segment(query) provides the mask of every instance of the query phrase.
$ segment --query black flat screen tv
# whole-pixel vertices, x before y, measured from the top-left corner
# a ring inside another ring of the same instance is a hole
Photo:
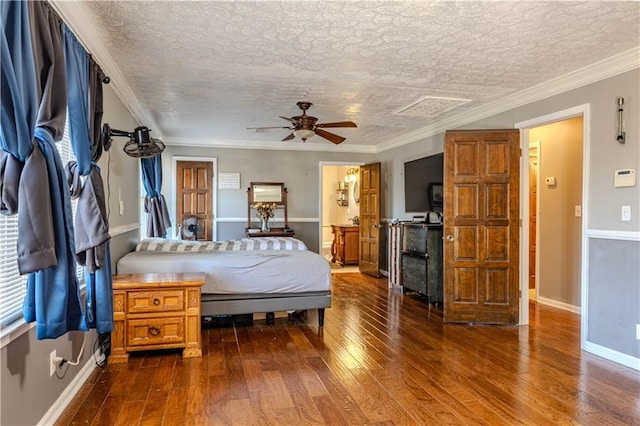
[[[440,153],[404,163],[404,179],[405,213],[422,213],[430,211],[442,212],[443,206],[443,166],[444,154]]]

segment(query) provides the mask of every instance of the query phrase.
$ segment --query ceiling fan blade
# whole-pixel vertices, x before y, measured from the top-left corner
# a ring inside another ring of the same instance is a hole
[[[295,122],[293,118],[286,117],[282,116],[278,116],[281,118],[295,124]]]
[[[316,124],[316,127],[324,128],[349,127],[353,128],[357,127],[356,123],[355,123],[351,121],[345,121],[341,122],[337,122],[325,123]]]
[[[294,133],[289,134],[287,137],[281,140],[284,141],[290,140],[295,138],[295,137]]]
[[[249,129],[258,130],[265,129],[291,129],[291,127],[283,126],[274,126],[272,127],[249,127],[245,129]]]
[[[315,130],[315,134],[326,139],[335,144],[339,144],[343,142],[346,138],[340,136],[323,130],[321,129],[316,128]]]

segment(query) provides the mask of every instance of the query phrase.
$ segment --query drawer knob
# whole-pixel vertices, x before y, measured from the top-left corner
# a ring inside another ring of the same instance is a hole
[[[157,306],[158,305],[160,304],[160,300],[158,298],[154,298],[153,300],[153,304]]]
[[[159,335],[160,333],[160,328],[153,326],[151,326],[147,329],[149,330],[149,334],[154,337]]]

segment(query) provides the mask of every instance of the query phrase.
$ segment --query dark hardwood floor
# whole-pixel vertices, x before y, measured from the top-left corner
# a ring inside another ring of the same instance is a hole
[[[544,425],[640,425],[640,373],[580,350],[580,316],[552,308],[531,304],[531,326],[443,325],[441,311],[412,296],[392,293],[386,287],[386,282],[357,274],[333,274],[333,307],[327,310],[324,329],[319,333],[315,313],[309,312],[306,320],[277,319],[273,325],[254,320],[253,325],[203,329],[203,358],[182,359],[177,353],[147,353],[132,356],[129,363],[97,369],[59,419],[56,425],[165,425],[262,424],[285,425],[317,424]]]

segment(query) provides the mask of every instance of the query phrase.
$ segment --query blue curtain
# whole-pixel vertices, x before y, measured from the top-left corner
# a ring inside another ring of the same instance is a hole
[[[36,322],[37,339],[56,338],[71,330],[88,330],[80,302],[78,283],[75,274],[74,246],[70,199],[62,165],[54,142],[63,135],[67,104],[65,70],[62,52],[61,22],[45,2],[1,1],[0,5],[2,13],[2,67],[1,153],[0,158],[0,186],[2,194],[2,213],[15,214],[4,208],[8,199],[17,201],[19,234],[18,239],[18,266],[21,273],[29,273],[23,313],[27,322]],[[7,192],[6,182],[13,183]],[[16,189],[18,194],[5,195]]]
[[[64,53],[66,69],[68,105],[68,117],[72,147],[77,160],[80,175],[85,176],[89,174],[90,170],[93,150],[89,125],[89,67],[87,53],[84,48],[77,40],[66,24],[63,24]]]
[[[142,179],[146,194],[144,208],[148,215],[147,224],[147,237],[166,237],[166,231],[171,225],[168,211],[164,197],[161,193],[162,179],[162,169],[161,154],[154,157],[141,159],[142,173]]]
[[[71,196],[78,199],[75,222],[75,251],[79,263],[85,267],[86,287],[86,315],[89,327],[96,328],[99,333],[110,333],[113,329],[113,303],[108,220],[106,212],[104,190],[99,168],[92,161],[95,144],[100,145],[100,140],[92,141],[93,135],[90,128],[91,114],[89,107],[90,90],[88,54],[67,26],[63,24],[64,51],[67,71],[68,107],[71,142],[77,162],[70,162],[67,166],[67,180],[72,191]],[[87,179],[80,179],[81,175]]]
[[[38,149],[43,153],[47,166],[47,171],[50,183],[49,190],[51,197],[51,208],[55,233],[55,250],[58,260],[56,265],[28,275],[27,284],[27,293],[24,304],[23,313],[26,322],[36,322],[36,335],[38,339],[54,339],[72,330],[87,330],[87,326],[80,302],[79,288],[75,272],[75,259],[72,249],[74,245],[71,205],[63,167],[52,136],[46,129],[38,128],[35,135]]]

